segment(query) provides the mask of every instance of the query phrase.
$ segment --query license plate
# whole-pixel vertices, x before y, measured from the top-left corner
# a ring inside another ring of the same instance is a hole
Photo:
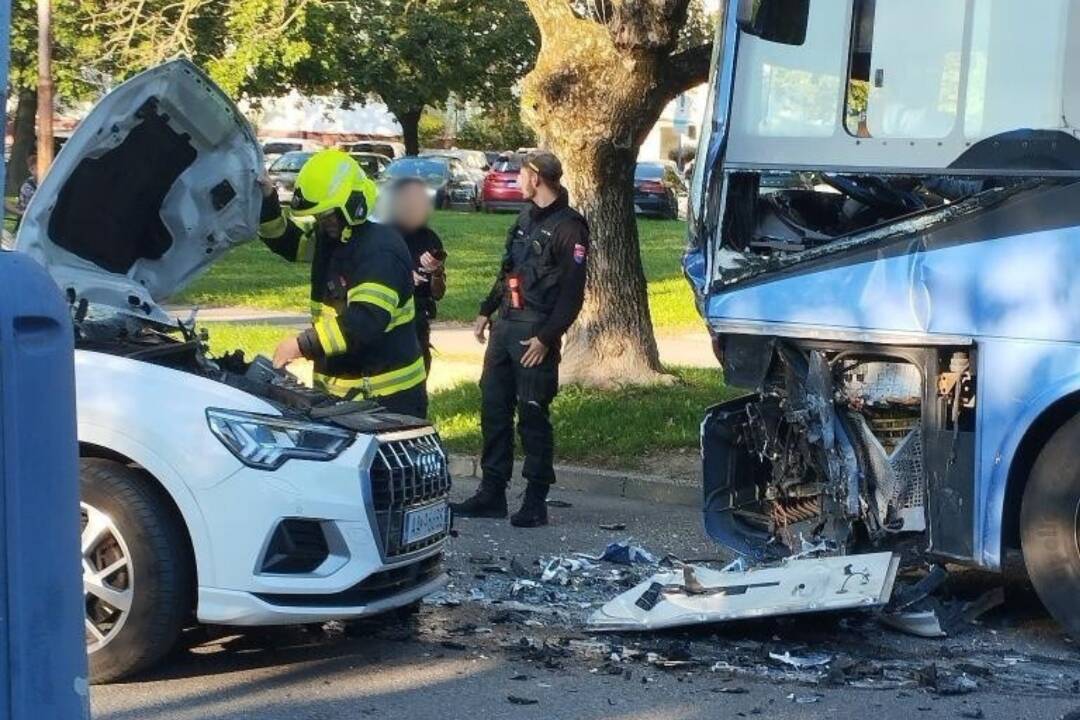
[[[405,513],[402,534],[402,544],[407,545],[412,544],[446,531],[449,523],[449,508],[447,503],[443,502],[437,504],[409,511]]]
[[[514,189],[518,188],[518,184],[517,181],[510,181],[507,183],[507,187]]]

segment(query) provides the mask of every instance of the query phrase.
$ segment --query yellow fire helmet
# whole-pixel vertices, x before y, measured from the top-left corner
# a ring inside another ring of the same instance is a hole
[[[291,206],[294,216],[316,216],[332,210],[340,210],[348,225],[357,225],[365,221],[374,209],[377,197],[377,187],[351,156],[340,150],[329,149],[315,153],[302,167],[297,176]]]

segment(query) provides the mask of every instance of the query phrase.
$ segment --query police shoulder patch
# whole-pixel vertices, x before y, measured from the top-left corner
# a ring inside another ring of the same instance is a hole
[[[574,260],[577,264],[581,264],[585,262],[587,255],[587,248],[582,243],[575,243],[573,254]]]

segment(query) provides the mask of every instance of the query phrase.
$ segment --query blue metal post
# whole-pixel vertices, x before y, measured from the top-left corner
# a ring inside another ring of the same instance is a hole
[[[83,602],[79,545],[80,526],[72,327],[68,306],[44,268],[20,253],[0,251],[0,720],[76,720],[89,717]],[[7,88],[9,56],[10,0],[0,0],[0,82]],[[3,163],[0,159],[0,198],[3,190]]]

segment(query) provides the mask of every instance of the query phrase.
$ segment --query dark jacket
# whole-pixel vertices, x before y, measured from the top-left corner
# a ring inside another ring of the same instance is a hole
[[[313,326],[301,334],[299,344],[304,356],[315,361],[315,385],[340,397],[381,397],[421,385],[426,376],[414,325],[415,311],[411,257],[400,235],[391,228],[368,221],[350,228],[349,237],[339,240],[320,236],[315,225],[303,226],[283,216],[275,195],[264,198],[259,235],[268,248],[289,261],[311,263],[311,309]]]
[[[480,314],[489,317],[498,310],[503,317],[513,318],[515,312],[511,307],[508,279],[514,276],[519,280],[524,302],[523,318],[538,323],[537,337],[548,347],[558,347],[562,337],[577,317],[583,304],[589,243],[589,231],[587,220],[570,206],[564,189],[555,202],[544,208],[532,205],[521,213],[509,231],[499,274],[491,290],[480,306]]]

